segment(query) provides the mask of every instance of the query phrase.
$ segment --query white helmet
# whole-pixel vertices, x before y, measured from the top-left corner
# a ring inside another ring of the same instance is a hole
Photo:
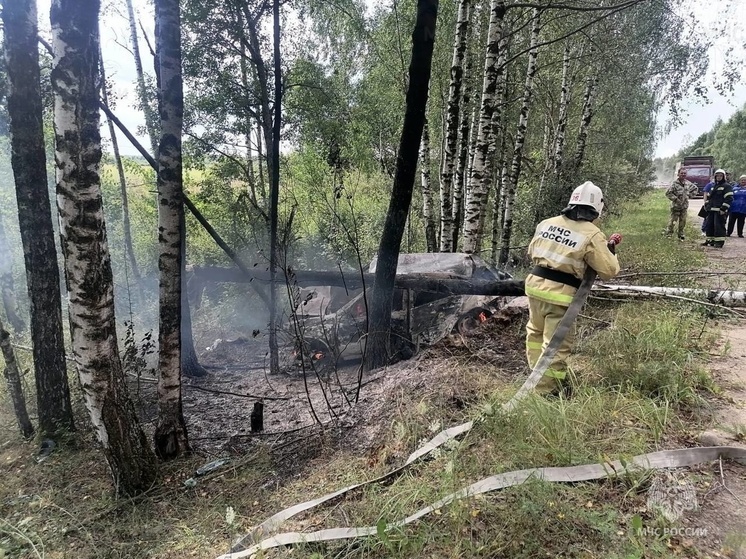
[[[713,179],[718,173],[721,173],[723,175],[723,179],[727,178],[726,177],[726,171],[722,169],[717,169],[713,175]]]
[[[569,206],[578,205],[584,205],[593,207],[600,215],[604,206],[603,194],[600,188],[590,181],[586,181],[575,189],[572,194],[569,201]]]

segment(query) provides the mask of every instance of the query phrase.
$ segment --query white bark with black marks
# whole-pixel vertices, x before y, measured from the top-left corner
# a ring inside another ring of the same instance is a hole
[[[587,78],[584,93],[582,115],[578,133],[576,148],[572,163],[572,170],[574,176],[578,174],[583,164],[588,135],[593,116],[593,111],[594,95],[598,77],[595,72]]]
[[[427,252],[438,252],[437,233],[437,226],[435,214],[433,189],[432,189],[430,168],[431,164],[429,132],[427,118],[423,128],[420,150],[420,168],[423,204],[423,219],[425,223],[425,233]]]
[[[4,0],[3,4],[4,46],[9,87],[7,105],[10,123],[11,147],[11,161],[15,182],[21,238],[23,246],[30,311],[30,327],[33,353],[39,429],[42,434],[49,437],[74,429],[74,425],[65,357],[59,272],[47,178],[38,46],[37,10],[35,0]]]
[[[540,11],[535,8],[532,21],[529,56],[524,87],[523,97],[515,139],[513,153],[505,196],[504,222],[501,240],[501,248],[498,264],[504,266],[508,261],[510,244],[513,226],[513,212],[518,182],[520,176],[523,153],[534,86],[534,80],[537,68],[538,48],[540,29]]]
[[[158,215],[159,259],[159,338],[158,422],[154,436],[156,452],[161,459],[171,459],[189,451],[188,437],[183,414],[181,388],[182,372],[181,368],[182,288],[183,254],[184,216],[182,159],[183,93],[181,61],[180,17],[178,0],[155,0],[155,10],[157,22],[156,49],[158,56],[160,83],[159,100],[161,138],[158,149]]]
[[[501,44],[503,40],[503,25],[506,9],[504,0],[492,0],[490,7],[490,19],[489,23],[482,90],[482,98],[475,149],[468,180],[469,184],[464,212],[463,251],[468,254],[477,251],[490,184],[490,165],[489,156],[493,138],[492,129],[492,121],[499,78],[504,72],[504,65],[498,64]]]
[[[469,110],[462,103],[463,99],[462,90],[466,93],[464,70],[464,61],[467,56],[471,0],[460,0],[459,4],[453,48],[453,54],[450,72],[449,94],[446,111],[446,125],[444,146],[441,169],[440,192],[441,221],[440,250],[449,253],[453,247],[453,233],[454,229],[453,206],[454,176],[458,161],[458,138],[461,125],[460,112]]]
[[[137,418],[134,406],[129,397],[119,356],[114,307],[113,278],[104,217],[100,177],[101,143],[99,128],[99,56],[98,17],[100,5],[98,0],[52,0],[51,13],[54,58],[51,79],[54,96],[55,155],[57,171],[57,198],[60,220],[60,235],[65,265],[72,346],[86,406],[98,440],[102,447],[118,491],[126,495],[135,495],[150,488],[156,476],[155,458]]]
[[[454,252],[458,250],[458,241],[460,237],[463,223],[463,205],[464,195],[467,190],[470,165],[473,158],[477,124],[478,120],[476,107],[472,108],[470,117],[466,110],[462,111],[461,128],[460,126],[459,159],[454,179],[452,215],[453,227],[453,236],[449,251],[441,250],[443,252]],[[467,98],[465,94],[464,103],[466,105]]]
[[[563,57],[563,63],[561,88],[557,124],[556,123],[555,146],[553,157],[553,173],[556,180],[560,177],[563,163],[567,124],[568,120],[569,96],[570,53],[571,55],[570,43],[568,42],[565,47]]]

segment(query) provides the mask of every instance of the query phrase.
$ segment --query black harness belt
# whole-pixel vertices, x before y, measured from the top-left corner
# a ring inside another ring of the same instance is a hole
[[[568,273],[559,271],[542,266],[537,265],[532,269],[530,273],[535,276],[561,283],[571,286],[577,289],[581,284],[581,279],[578,278]]]

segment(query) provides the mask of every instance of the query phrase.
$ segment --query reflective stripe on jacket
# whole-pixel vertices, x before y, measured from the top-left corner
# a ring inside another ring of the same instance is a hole
[[[710,211],[718,211],[727,212],[733,199],[733,195],[732,186],[725,181],[715,184],[706,195],[705,200],[705,206],[709,208]]]
[[[591,265],[601,279],[609,280],[619,273],[620,269],[617,257],[609,249],[604,235],[596,225],[587,221],[574,221],[561,215],[543,221],[537,226],[535,234],[528,247],[528,253],[534,264],[570,274],[581,280],[584,275],[587,267]],[[525,291],[527,295],[548,302],[569,307],[577,288],[563,283],[529,274],[525,281]]]

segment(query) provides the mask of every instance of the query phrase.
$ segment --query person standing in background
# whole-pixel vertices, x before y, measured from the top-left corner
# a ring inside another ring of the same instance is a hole
[[[746,219],[746,175],[740,175],[738,184],[733,189],[733,200],[730,207],[727,230],[726,236],[730,237],[736,228],[738,237],[743,238],[744,222]]]
[[[677,235],[679,240],[684,241],[684,230],[686,222],[689,203],[689,198],[697,193],[697,186],[686,179],[687,171],[682,168],[677,172],[677,178],[666,191],[665,196],[671,201],[669,222],[665,234],[670,237],[673,234],[674,224],[677,223]]]
[[[714,174],[715,181],[710,191],[706,193],[704,201],[704,208],[707,213],[706,222],[706,239],[703,245],[718,248],[723,248],[726,237],[726,217],[730,207],[733,197],[732,187],[726,180],[726,174],[724,170],[718,169]]]

